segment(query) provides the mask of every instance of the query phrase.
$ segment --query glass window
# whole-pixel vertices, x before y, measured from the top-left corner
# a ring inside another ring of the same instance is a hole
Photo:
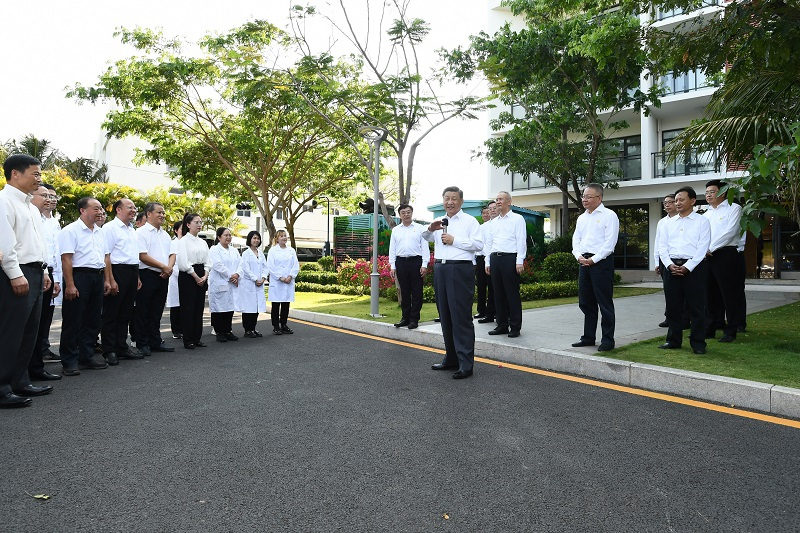
[[[635,204],[633,205],[606,206],[617,214],[620,225],[618,241],[614,253],[614,269],[649,269],[649,209],[647,204]],[[574,232],[574,230],[579,212],[575,209],[569,209],[570,232]]]

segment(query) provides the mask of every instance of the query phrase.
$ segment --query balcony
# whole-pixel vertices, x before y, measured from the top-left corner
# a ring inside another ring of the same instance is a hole
[[[653,152],[653,174],[654,178],[664,178],[682,176],[686,176],[720,172],[721,159],[717,150],[709,151],[702,151],[695,149],[689,149],[669,163],[669,157],[667,152]]]
[[[642,176],[641,169],[641,154],[606,159],[611,167],[615,172],[604,177],[604,181],[629,181],[640,180]]]
[[[656,14],[655,20],[660,21],[674,17],[686,14],[683,9],[677,8],[669,10],[658,10]],[[697,9],[703,9],[701,8],[721,5],[722,1],[720,0],[706,0],[702,2],[702,5]]]
[[[512,191],[521,191],[544,188],[549,186],[545,181],[545,179],[537,175],[533,175],[524,180],[523,176],[516,173],[511,173],[511,187]]]
[[[680,74],[671,73],[660,77],[659,83],[665,90],[662,96],[684,93],[714,86],[712,82],[701,69],[695,70]]]

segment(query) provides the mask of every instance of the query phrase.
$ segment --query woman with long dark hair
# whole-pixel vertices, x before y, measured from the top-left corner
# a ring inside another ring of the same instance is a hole
[[[235,300],[240,274],[238,273],[240,262],[240,256],[237,250],[231,246],[232,235],[229,229],[224,227],[219,227],[216,232],[216,243],[209,251],[211,268],[208,280],[209,288],[209,305],[211,313],[211,323],[218,342],[237,341],[238,337],[232,333],[232,319],[235,308]]]
[[[295,288],[295,278],[299,272],[300,266],[295,250],[287,245],[288,235],[285,230],[277,230],[273,244],[270,249],[267,260],[267,267],[269,274],[269,300],[272,304],[271,315],[274,335],[292,334],[293,330],[289,328],[287,324],[290,302],[294,302]]]
[[[188,349],[207,346],[201,341],[203,320],[209,265],[209,251],[207,243],[198,236],[203,222],[200,216],[196,213],[187,213],[183,219],[182,230],[183,237],[177,243],[177,264],[179,271],[179,276],[178,280],[184,347]]]
[[[180,311],[180,304],[178,284],[179,268],[174,268],[172,274],[169,279],[166,303],[166,307],[169,308],[170,323],[173,339],[182,339],[182,325]],[[173,224],[173,229],[174,237],[171,242],[170,253],[175,254],[177,259],[177,245],[182,235],[181,231],[183,225],[182,220]]]
[[[240,276],[238,294],[238,309],[242,314],[242,320],[245,333],[245,337],[254,338],[263,336],[256,329],[258,314],[266,311],[265,283],[267,276],[267,264],[263,253],[260,249],[262,242],[260,233],[256,231],[250,231],[247,236],[246,242],[247,246],[241,257]]]

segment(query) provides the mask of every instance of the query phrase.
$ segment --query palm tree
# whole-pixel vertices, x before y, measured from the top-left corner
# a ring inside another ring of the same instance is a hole
[[[13,139],[4,146],[9,155],[16,154],[27,154],[33,156],[41,161],[43,169],[52,169],[62,161],[63,157],[59,150],[53,147],[49,141],[43,138],[38,138],[31,134],[26,134],[19,143]]]

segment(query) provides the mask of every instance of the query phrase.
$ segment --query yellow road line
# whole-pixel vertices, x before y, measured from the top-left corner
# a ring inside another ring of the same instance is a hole
[[[697,400],[621,385],[545,370],[479,357],[475,357],[475,361],[510,369],[612,390],[621,392],[699,408],[722,413],[800,429],[800,421],[715,404],[708,402]],[[445,354],[444,350],[434,348],[339,328],[295,319],[296,322],[319,328],[411,348],[441,354]]]

